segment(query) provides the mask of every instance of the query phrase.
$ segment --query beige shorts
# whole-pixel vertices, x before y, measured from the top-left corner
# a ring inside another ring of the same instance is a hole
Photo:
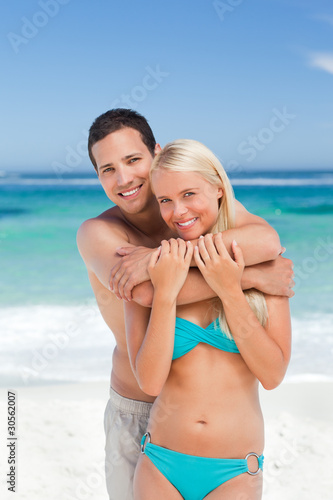
[[[106,439],[105,451],[106,455],[105,462],[106,483],[110,500],[133,500],[133,480],[134,472],[140,453],[140,445],[143,434],[146,432],[150,411],[152,403],[143,402],[129,399],[117,394],[111,387],[110,392],[110,398],[106,407],[104,419],[104,424]]]

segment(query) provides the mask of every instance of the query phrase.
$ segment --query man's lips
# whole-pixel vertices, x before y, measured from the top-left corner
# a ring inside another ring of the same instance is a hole
[[[137,187],[128,189],[118,193],[118,195],[119,195],[125,198],[129,199],[135,197],[136,194],[138,193],[142,186],[142,184],[138,186]]]
[[[178,228],[182,229],[186,229],[192,227],[195,223],[197,221],[198,217],[194,217],[194,218],[189,219],[185,221],[180,222],[180,221],[177,222],[176,220],[175,224],[176,224]]]

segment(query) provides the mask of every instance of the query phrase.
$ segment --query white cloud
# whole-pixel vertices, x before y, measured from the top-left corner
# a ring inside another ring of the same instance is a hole
[[[328,14],[324,14],[322,15],[317,15],[313,18],[315,19],[326,22],[333,26],[333,16],[327,15]]]
[[[333,74],[333,52],[314,52],[309,54],[309,65],[312,67],[318,68],[323,70],[331,74]]]

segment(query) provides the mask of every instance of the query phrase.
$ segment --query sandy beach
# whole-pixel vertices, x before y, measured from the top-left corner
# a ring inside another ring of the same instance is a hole
[[[15,449],[17,461],[16,476],[16,495],[7,490],[6,475],[9,471],[6,429],[7,415],[7,390],[0,389],[1,452],[1,473],[0,494],[1,498],[64,500],[107,500],[107,495],[104,480],[104,440],[103,415],[108,396],[108,382],[68,384],[52,386],[26,387],[17,389],[17,439]],[[264,499],[271,500],[283,499],[288,500],[333,500],[332,458],[333,440],[333,382],[305,382],[301,383],[285,383],[272,392],[261,391],[261,400],[266,423],[266,436],[264,482]]]

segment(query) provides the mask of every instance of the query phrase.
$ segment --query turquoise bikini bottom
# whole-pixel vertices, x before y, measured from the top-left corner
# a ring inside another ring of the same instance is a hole
[[[185,500],[201,500],[209,493],[220,485],[233,478],[241,474],[246,473],[253,475],[257,475],[263,468],[264,457],[251,452],[243,459],[226,459],[203,457],[195,456],[181,453],[150,443],[150,434],[148,431],[143,437],[141,443],[141,453],[145,454],[157,468],[179,492]],[[257,457],[258,463],[258,470],[254,472],[249,471],[247,459],[252,455]]]

